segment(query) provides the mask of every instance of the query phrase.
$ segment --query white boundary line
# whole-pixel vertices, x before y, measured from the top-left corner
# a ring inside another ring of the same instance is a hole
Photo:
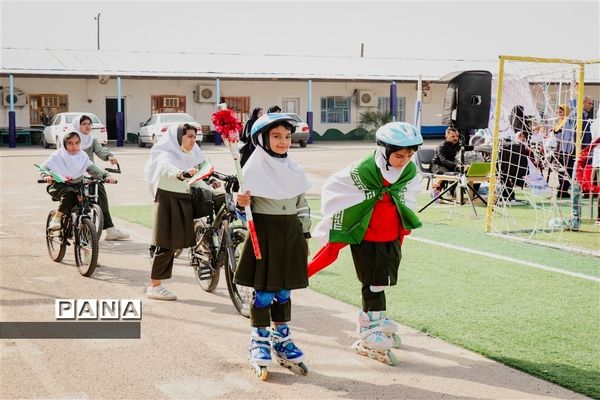
[[[439,246],[455,250],[478,255],[510,262],[546,271],[558,273],[578,278],[600,283],[600,278],[595,277],[575,272],[568,271],[532,262],[522,260],[511,257],[499,255],[483,251],[475,250],[460,246],[448,244],[428,239],[416,237],[412,235],[409,235],[404,238],[408,239]],[[323,219],[320,215],[311,214],[311,217],[317,219]]]
[[[451,249],[501,260],[523,265],[538,269],[562,274],[588,280],[595,282],[600,282],[600,278],[595,277],[575,272],[568,271],[532,262],[521,260],[511,257],[499,255],[483,251],[475,250],[459,246],[443,243],[428,239],[417,237],[410,235],[405,237],[405,238],[421,242],[435,245]]]

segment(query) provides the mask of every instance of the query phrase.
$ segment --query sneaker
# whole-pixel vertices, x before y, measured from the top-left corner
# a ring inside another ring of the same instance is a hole
[[[114,227],[110,227],[112,228],[107,228],[106,231],[105,240],[109,241],[114,240],[122,240],[127,239],[131,236],[121,231],[118,228]]]
[[[59,230],[61,227],[61,220],[53,217],[50,222],[48,226],[48,229],[52,231]]]
[[[167,289],[161,285],[153,287],[154,286],[148,286],[146,293],[146,297],[150,299],[163,300],[176,300],[177,296],[172,292]]]

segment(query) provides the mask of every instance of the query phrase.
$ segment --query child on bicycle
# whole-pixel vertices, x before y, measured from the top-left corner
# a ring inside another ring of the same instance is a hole
[[[307,240],[310,236],[310,211],[305,196],[310,184],[301,167],[289,158],[287,152],[291,144],[291,136],[295,123],[293,119],[285,114],[271,113],[258,118],[251,130],[250,137],[256,148],[243,168],[246,192],[237,195],[237,204],[242,207],[251,205],[262,258],[256,259],[250,238],[246,240],[234,279],[237,284],[255,288],[250,312],[252,330],[250,348],[250,361],[257,371],[271,362],[271,345],[277,358],[299,366],[303,359],[303,352],[292,342],[288,323],[291,319],[291,290],[308,287],[307,266],[308,247]],[[275,327],[268,331],[272,321]]]
[[[196,174],[200,166],[205,160],[200,148],[196,143],[197,128],[188,124],[181,124],[170,127],[168,131],[152,148],[144,173],[156,206],[155,217],[151,247],[152,261],[151,280],[146,292],[146,298],[161,300],[177,300],[176,295],[161,285],[161,281],[172,277],[172,273],[175,250],[194,246],[196,242],[194,230],[194,212],[190,187],[186,180]],[[207,191],[209,187],[201,181],[196,185],[203,185]]]
[[[49,230],[57,230],[61,228],[61,221],[63,214],[69,212],[76,203],[76,190],[68,182],[76,183],[81,181],[86,173],[98,179],[103,179],[111,183],[116,182],[107,172],[93,164],[85,153],[80,148],[80,135],[76,132],[72,131],[65,134],[63,138],[63,145],[52,154],[41,166],[61,176],[66,178],[67,182],[62,183],[56,182],[50,174],[43,172],[41,174],[42,178],[50,185],[47,188],[48,193],[54,198],[60,199],[58,210],[54,215],[49,225]]]
[[[416,205],[416,196],[421,189],[417,169],[411,158],[423,140],[418,129],[410,124],[402,122],[392,122],[381,127],[376,131],[377,149],[363,158],[331,176],[322,187],[322,213],[324,217],[313,232],[313,236],[327,243],[315,256],[309,265],[309,276],[334,262],[341,249],[349,243],[357,276],[362,285],[362,310],[358,311],[357,333],[360,340],[352,346],[359,354],[375,356],[373,350],[379,353],[376,357],[392,364],[396,361],[389,348],[399,346],[396,324],[383,316],[386,309],[385,287],[396,285],[401,257],[401,246],[404,235],[408,234],[408,230],[420,227],[421,223],[411,208]]]

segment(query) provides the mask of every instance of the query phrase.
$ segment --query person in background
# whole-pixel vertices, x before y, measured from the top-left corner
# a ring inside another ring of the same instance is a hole
[[[571,112],[571,108],[565,104],[561,104],[556,108],[557,120],[551,131],[556,139],[557,147],[556,157],[559,163],[558,176],[558,186],[557,199],[566,199],[570,198],[569,188],[570,189],[573,170],[575,158],[574,125],[573,121],[569,121],[569,116]]]
[[[260,107],[256,107],[252,111],[250,119],[246,123],[240,140],[246,144],[240,149],[241,155],[240,163],[242,167],[243,167],[255,148],[255,147],[250,138],[250,133],[253,125],[259,117],[260,118],[263,114],[263,109]]]
[[[102,146],[92,135],[92,121],[90,117],[86,115],[75,116],[72,122],[72,129],[79,134],[81,141],[81,149],[89,158],[92,163],[94,163],[94,154],[104,161],[108,161],[113,165],[117,164],[118,160],[106,146]],[[98,185],[98,204],[102,210],[103,214],[103,228],[106,232],[105,237],[106,241],[127,239],[131,236],[115,227],[110,213],[107,193],[104,185],[101,181]]]
[[[278,105],[274,105],[270,107],[267,112],[270,113],[281,113],[282,110]]]
[[[431,169],[432,173],[441,175],[449,173],[454,173],[460,170],[460,164],[456,157],[460,149],[459,135],[456,129],[452,127],[447,127],[445,134],[445,140],[436,149],[436,151],[431,163]],[[434,191],[442,191],[446,184],[446,181],[438,180],[431,185]]]

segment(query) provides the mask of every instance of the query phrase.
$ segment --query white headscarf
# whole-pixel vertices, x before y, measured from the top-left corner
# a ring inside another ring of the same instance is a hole
[[[151,149],[150,158],[146,164],[144,172],[146,181],[148,182],[153,199],[156,195],[161,172],[164,166],[170,165],[182,170],[186,170],[196,166],[206,159],[199,148],[196,144],[191,152],[185,153],[182,149],[178,139],[178,129],[183,125],[174,125],[169,127],[167,134],[163,135]]]
[[[45,166],[54,172],[66,178],[77,178],[83,176],[92,163],[89,158],[84,152],[80,150],[76,153],[72,155],[66,150],[66,146],[64,144],[52,154],[44,163]]]
[[[382,174],[383,177],[391,184],[395,183],[399,178],[403,171],[405,167],[399,168],[395,168],[389,165],[389,171],[386,167],[387,162],[385,158],[385,154],[386,150],[384,146],[377,146],[375,157],[375,161]]]
[[[252,196],[256,196],[279,200],[292,198],[306,192],[311,186],[302,168],[294,161],[287,157],[283,158],[279,158],[271,156],[260,146],[256,146],[256,148],[243,168],[244,178],[244,188],[250,191]],[[262,145],[262,135],[259,135],[258,140]]]
[[[82,114],[75,117],[72,122],[72,131],[77,132],[79,135],[81,142],[81,150],[85,150],[91,147],[93,143],[94,138],[91,132],[87,135],[81,132],[80,123],[81,117],[86,114]],[[88,116],[90,119],[92,118]]]

